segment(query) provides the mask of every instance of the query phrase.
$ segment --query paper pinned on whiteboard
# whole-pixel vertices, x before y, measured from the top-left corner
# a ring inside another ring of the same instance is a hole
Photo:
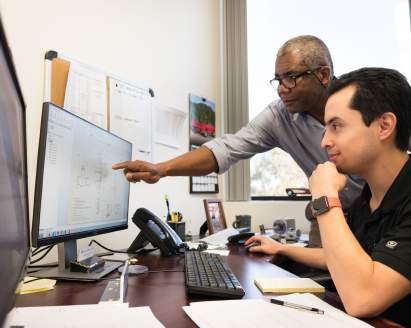
[[[69,111],[107,130],[107,99],[106,76],[103,72],[93,69],[87,66],[73,61],[70,65],[64,100],[64,108]]]
[[[148,89],[111,77],[109,77],[109,130],[113,133],[129,141],[133,144],[133,159],[147,160],[151,162],[152,146],[152,130],[151,125],[152,121],[152,98]]]
[[[154,112],[154,133],[155,142],[161,144],[171,147],[176,148],[180,148],[181,144],[179,141],[179,137],[183,130],[183,126],[187,116],[187,113],[177,109],[168,106],[156,105]]]

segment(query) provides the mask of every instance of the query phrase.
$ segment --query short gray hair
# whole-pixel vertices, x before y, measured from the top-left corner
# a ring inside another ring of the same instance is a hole
[[[277,54],[277,58],[289,53],[295,52],[301,54],[302,60],[301,64],[305,65],[308,68],[312,68],[320,66],[326,66],[330,67],[331,73],[330,79],[332,77],[334,72],[332,59],[328,48],[322,40],[314,36],[310,35],[302,35],[290,39],[282,45]]]

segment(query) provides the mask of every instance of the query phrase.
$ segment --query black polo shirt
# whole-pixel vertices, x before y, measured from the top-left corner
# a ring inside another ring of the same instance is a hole
[[[403,167],[384,197],[379,207],[372,214],[369,205],[371,194],[368,183],[364,188],[362,193],[359,198],[355,201],[348,214],[347,221],[352,231],[363,248],[368,253],[372,259],[390,267],[411,281],[411,160],[409,159]],[[387,318],[406,326],[411,326],[411,293],[403,299],[393,305],[382,314],[383,317]]]

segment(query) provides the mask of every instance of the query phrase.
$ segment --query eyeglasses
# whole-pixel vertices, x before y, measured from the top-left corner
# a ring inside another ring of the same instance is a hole
[[[274,77],[273,79],[269,81],[273,88],[277,90],[278,89],[280,85],[282,85],[288,89],[291,89],[296,87],[296,82],[297,78],[307,75],[309,75],[313,74],[315,70],[316,70],[322,67],[321,66],[313,69],[308,69],[302,72],[298,73],[291,73],[282,78],[278,77]],[[314,74],[317,78],[318,80],[318,77]]]

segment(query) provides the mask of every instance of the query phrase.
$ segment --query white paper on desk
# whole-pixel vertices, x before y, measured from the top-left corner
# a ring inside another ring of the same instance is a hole
[[[357,327],[359,328],[372,327],[366,323],[349,316],[343,312],[329,305],[312,294],[291,294],[277,298],[285,300],[298,304],[317,307],[325,311],[324,315],[314,313],[290,308],[273,304],[263,300],[240,300],[200,302],[190,303],[190,305],[182,308],[198,326],[202,328],[215,328],[226,327],[245,328],[254,327],[258,328],[275,327],[297,328],[306,327],[331,327],[336,328]]]
[[[153,314],[149,307],[139,307],[129,308],[127,304],[115,303],[109,303],[111,304],[60,306],[28,307],[13,309],[7,318],[5,328],[12,325],[19,326],[23,326],[26,328],[52,328],[56,327],[63,328],[80,328],[89,327],[110,328],[114,327],[133,328],[137,326],[142,327],[157,328],[164,327]]]
[[[148,88],[141,87],[127,82],[121,81],[113,77],[109,77],[109,130],[113,133],[129,141],[133,144],[133,159],[146,160],[151,162],[152,148],[152,99]]]
[[[155,106],[153,123],[154,125],[154,138],[156,143],[162,144],[170,147],[177,148],[181,147],[179,140],[179,136],[183,133],[187,133],[183,129],[183,125],[187,116],[187,113],[177,109],[167,106],[157,105]]]
[[[104,129],[107,129],[107,97],[106,74],[82,64],[71,61],[65,93],[64,106],[65,109],[99,126]]]
[[[225,245],[228,241],[228,237],[235,235],[239,233],[236,229],[232,228],[227,228],[211,235],[203,238],[200,240],[206,242],[207,244],[220,245]]]

